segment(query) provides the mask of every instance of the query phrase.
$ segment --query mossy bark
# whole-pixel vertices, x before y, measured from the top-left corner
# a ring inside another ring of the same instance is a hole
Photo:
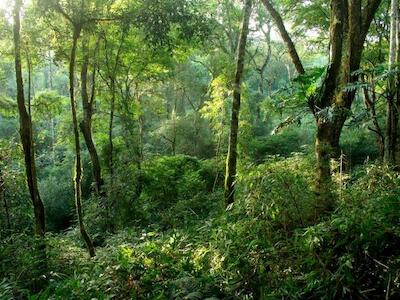
[[[17,101],[20,123],[20,130],[19,130],[24,153],[26,176],[31,200],[34,208],[35,224],[35,234],[43,240],[45,233],[45,219],[44,206],[39,193],[35,161],[35,155],[31,119],[25,107],[25,101],[23,81],[21,62],[20,37],[20,8],[22,4],[21,0],[16,0],[14,10],[14,20],[13,29],[15,53],[15,67],[17,91]]]
[[[331,172],[330,163],[331,159],[338,157],[340,136],[355,96],[355,91],[344,90],[346,86],[356,81],[358,77],[354,72],[359,69],[365,40],[374,15],[380,4],[381,0],[371,0],[363,8],[361,0],[346,1],[342,0],[331,0],[330,48],[330,59],[325,78],[321,87],[315,95],[309,99],[309,105],[315,117],[317,128],[316,150],[317,166],[317,173],[316,192],[317,198],[316,205],[317,215],[333,208],[335,199],[331,182]]]

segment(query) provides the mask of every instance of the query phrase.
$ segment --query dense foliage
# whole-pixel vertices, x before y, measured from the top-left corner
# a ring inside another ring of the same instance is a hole
[[[400,299],[400,139],[399,46],[394,38],[400,33],[398,0],[341,1],[239,0],[74,0],[0,1],[0,299],[209,299]],[[371,12],[371,22],[350,23],[359,2],[361,18]],[[358,50],[360,54],[359,66],[350,57]],[[334,38],[337,30],[342,30],[342,41]],[[45,221],[45,231],[40,232],[40,220]],[[366,38],[360,42],[359,37],[365,28]],[[235,195],[227,202],[227,190]],[[44,216],[37,214],[43,202]],[[232,185],[226,183],[229,176],[234,179]],[[235,165],[229,165],[233,152]],[[340,3],[343,11],[334,10]],[[348,26],[336,27],[342,22]]]

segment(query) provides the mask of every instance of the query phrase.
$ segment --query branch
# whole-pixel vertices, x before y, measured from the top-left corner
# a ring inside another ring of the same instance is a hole
[[[361,37],[363,41],[367,35],[370,25],[374,17],[376,12],[381,4],[382,0],[369,0],[362,12],[362,18],[361,33]]]
[[[292,61],[295,66],[296,69],[299,74],[303,74],[306,72],[305,71],[299,56],[294,44],[289,34],[286,29],[282,18],[278,12],[273,6],[270,2],[269,0],[262,0],[262,2],[269,13],[273,19],[287,48]]]

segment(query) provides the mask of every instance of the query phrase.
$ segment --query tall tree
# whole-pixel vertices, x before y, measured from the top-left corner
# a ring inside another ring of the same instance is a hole
[[[365,42],[372,20],[382,0],[368,0],[364,5],[362,0],[331,0],[330,33],[329,43],[330,47],[330,53],[328,66],[325,77],[320,88],[309,100],[309,106],[316,120],[317,128],[315,147],[317,162],[317,177],[316,190],[317,198],[316,209],[318,213],[329,209],[333,204],[331,190],[331,178],[330,159],[339,157],[339,141],[343,126],[349,114],[355,95],[355,91],[346,91],[345,86],[358,80],[354,72],[359,69]],[[292,60],[297,70],[301,74],[305,72],[295,48],[294,44],[286,30],[281,17],[268,0],[261,0],[273,18],[285,42]]]
[[[17,101],[20,120],[20,135],[24,153],[26,174],[29,191],[34,210],[35,222],[35,234],[41,239],[43,239],[45,234],[45,219],[44,206],[39,193],[35,161],[35,155],[33,139],[31,118],[25,106],[25,101],[23,79],[22,75],[21,58],[20,23],[20,11],[22,4],[22,0],[15,0],[13,20],[14,22],[13,27],[13,31],[15,54],[15,68],[17,91]]]
[[[70,55],[69,68],[69,78],[71,110],[72,116],[74,136],[75,146],[75,175],[74,179],[75,187],[75,201],[76,209],[80,231],[81,235],[85,242],[91,257],[95,256],[95,249],[92,241],[86,230],[83,220],[82,208],[81,199],[81,189],[82,173],[81,156],[80,141],[78,125],[76,108],[75,91],[74,84],[75,64],[76,56],[77,44],[82,28],[80,23],[73,23],[73,35],[72,46]]]
[[[315,117],[317,128],[315,148],[317,159],[317,174],[318,178],[316,187],[317,199],[316,208],[317,214],[330,209],[333,205],[333,198],[331,194],[331,178],[330,159],[338,157],[340,153],[339,142],[343,126],[349,114],[355,95],[355,90],[349,91],[344,88],[359,78],[354,72],[359,69],[366,37],[371,23],[382,0],[370,0],[363,6],[361,0],[348,1],[344,0],[331,0],[330,35],[330,53],[329,62],[325,77],[317,93],[309,99],[309,106]]]
[[[75,168],[74,181],[75,201],[75,205],[78,222],[81,235],[88,249],[89,254],[91,257],[95,256],[95,249],[92,241],[87,231],[83,220],[82,205],[82,200],[81,202],[82,194],[81,188],[82,182],[82,169],[81,154],[79,130],[77,115],[77,108],[75,96],[75,72],[77,48],[78,41],[82,31],[83,26],[87,22],[84,11],[86,7],[85,1],[81,0],[79,7],[75,7],[69,15],[57,0],[51,2],[52,8],[58,13],[62,15],[71,26],[72,30],[72,44],[69,59],[69,88],[71,111],[73,127],[75,150]]]
[[[96,66],[92,65],[91,84],[91,91],[89,97],[88,86],[88,79],[89,57],[89,50],[87,46],[88,39],[83,39],[82,44],[83,60],[81,70],[81,96],[83,112],[83,118],[79,125],[85,141],[90,157],[92,165],[92,173],[96,194],[101,195],[103,194],[102,189],[104,182],[101,172],[101,167],[99,158],[92,134],[92,123],[93,109],[95,98]],[[94,56],[97,49],[98,41],[94,51]],[[93,57],[92,61],[94,61]]]
[[[225,187],[225,202],[227,206],[234,202],[234,198],[236,178],[237,156],[237,144],[239,128],[239,117],[241,98],[241,86],[243,74],[246,49],[247,38],[249,30],[249,23],[252,7],[252,0],[246,0],[243,9],[244,12],[237,51],[236,68],[233,90],[233,97],[231,119],[229,144],[226,162]]]
[[[399,34],[399,4],[398,0],[391,0],[391,10],[390,33],[389,62],[388,88],[387,103],[386,129],[385,136],[384,159],[385,163],[392,164],[396,164],[396,155],[398,128],[399,114],[398,109],[400,108],[397,97],[397,77],[395,73],[398,55],[399,41],[398,42]]]
[[[74,76],[75,72],[75,64],[76,56],[77,44],[82,28],[80,23],[73,23],[73,35],[72,46],[70,55],[69,68],[69,85],[71,108],[73,127],[75,147],[75,174],[74,178],[75,190],[75,202],[78,221],[81,235],[85,242],[91,257],[95,256],[95,249],[91,239],[86,230],[83,220],[82,208],[81,199],[81,189],[82,173],[81,156],[80,141],[78,125],[76,108],[75,91]]]

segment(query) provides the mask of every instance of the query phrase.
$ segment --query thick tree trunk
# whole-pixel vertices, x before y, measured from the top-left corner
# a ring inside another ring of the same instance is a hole
[[[228,206],[234,202],[234,198],[236,178],[237,154],[237,146],[239,126],[239,118],[241,95],[241,86],[244,67],[245,54],[247,39],[249,28],[249,23],[252,7],[252,0],[246,0],[244,6],[244,12],[237,53],[236,71],[234,85],[231,121],[228,153],[226,163],[225,186],[225,204]]]
[[[97,150],[94,143],[92,133],[92,123],[93,107],[95,88],[95,75],[97,69],[93,68],[92,81],[92,88],[90,100],[87,89],[87,84],[89,57],[85,51],[81,72],[81,96],[83,111],[83,119],[80,123],[80,128],[84,138],[90,157],[92,165],[92,174],[95,191],[98,196],[102,194],[102,189],[104,182],[101,175],[101,168]]]
[[[76,56],[77,42],[80,35],[81,29],[81,25],[79,24],[77,25],[73,24],[73,42],[70,56],[69,69],[69,74],[70,96],[72,119],[73,123],[73,127],[75,146],[75,175],[74,179],[75,191],[75,199],[76,211],[81,235],[85,242],[89,253],[91,257],[95,257],[95,249],[91,239],[87,232],[83,221],[83,217],[81,199],[81,183],[82,177],[81,154],[79,133],[76,109],[74,82],[75,62]]]
[[[340,155],[340,144],[339,146],[340,135],[345,119],[344,115],[343,117],[338,117],[334,122],[325,122],[320,119],[317,122],[317,129],[315,147],[317,162],[317,172],[316,195],[318,200],[316,204],[316,216],[325,211],[331,210],[333,207],[333,202],[331,201],[333,197],[331,189],[332,182],[331,179],[331,159],[338,159]]]
[[[298,74],[304,74],[305,72],[304,68],[302,64],[295,46],[286,29],[283,21],[282,18],[278,12],[273,6],[269,0],[262,0],[262,2],[269,13],[273,19],[284,42],[288,50],[289,54],[290,57],[295,67]]]
[[[14,36],[15,58],[15,67],[17,90],[17,101],[20,120],[20,135],[24,153],[27,181],[30,195],[34,209],[35,223],[35,234],[43,240],[45,233],[45,219],[44,206],[39,194],[36,171],[33,138],[31,120],[25,106],[25,101],[23,83],[21,62],[20,49],[20,14],[21,0],[15,0],[13,32]]]
[[[330,53],[330,60],[325,79],[318,94],[311,98],[309,104],[317,122],[317,131],[316,150],[318,173],[316,188],[317,200],[316,207],[317,215],[332,208],[334,203],[330,179],[331,178],[330,159],[338,157],[340,135],[355,96],[355,91],[345,92],[345,86],[356,81],[357,77],[353,72],[359,69],[363,50],[363,45],[372,19],[381,1],[377,0],[370,0],[363,9],[361,0],[354,0],[349,2],[344,0],[331,0]]]

